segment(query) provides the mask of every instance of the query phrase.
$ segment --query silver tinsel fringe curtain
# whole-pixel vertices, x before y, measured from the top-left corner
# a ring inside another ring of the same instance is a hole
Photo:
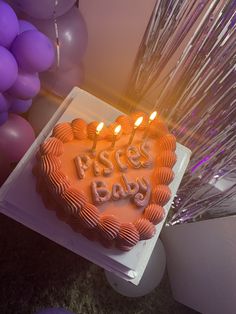
[[[234,214],[236,214],[236,207],[233,203],[236,193],[236,80],[236,0],[179,0],[157,0],[155,8],[144,37],[138,54],[126,97],[133,104],[131,110],[151,93],[155,95],[155,101],[152,108],[156,110],[167,119],[178,141],[192,150],[192,157],[185,176],[173,205],[173,211],[169,221],[169,225]]]

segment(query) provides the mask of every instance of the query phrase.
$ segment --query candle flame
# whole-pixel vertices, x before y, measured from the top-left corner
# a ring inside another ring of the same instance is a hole
[[[156,118],[157,114],[157,111],[156,111],[152,112],[152,113],[149,118],[150,121],[152,121]]]
[[[121,125],[120,125],[116,126],[116,128],[114,130],[114,135],[117,135],[121,130]]]
[[[142,124],[143,118],[142,116],[140,117],[136,120],[134,124],[135,126],[136,129],[139,125],[140,127],[141,122]]]
[[[102,122],[100,122],[96,128],[96,132],[98,135],[104,126],[104,123]]]

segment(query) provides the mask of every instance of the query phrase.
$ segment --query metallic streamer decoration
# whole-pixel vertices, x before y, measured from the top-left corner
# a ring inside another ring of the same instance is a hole
[[[169,225],[235,214],[236,210],[232,203],[236,196],[236,92],[236,0],[165,0],[157,0],[155,8],[139,50],[134,69],[126,94],[126,98],[131,103],[130,110],[155,90],[156,101],[153,107],[168,120],[179,142],[192,149],[192,157],[178,193],[173,205],[173,211],[168,223]],[[175,56],[177,51],[181,51],[178,58]]]
[[[55,36],[56,40],[56,60],[57,68],[61,67],[60,66],[60,52],[61,54],[60,48],[60,44],[59,35],[57,19],[55,16],[57,9],[58,4],[58,0],[55,0],[54,7],[53,19],[54,23]]]

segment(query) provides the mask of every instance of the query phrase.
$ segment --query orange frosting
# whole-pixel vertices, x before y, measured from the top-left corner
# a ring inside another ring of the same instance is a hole
[[[74,137],[72,128],[70,123],[66,123],[60,123],[55,126],[53,130],[53,136],[59,139],[64,143],[71,141]]]
[[[141,241],[142,240],[146,240],[152,238],[155,233],[155,228],[153,224],[148,220],[144,218],[139,218],[134,224],[137,229],[139,233]]]
[[[140,126],[139,125],[139,130],[143,130],[148,126],[148,122],[149,118],[147,114],[143,112],[134,112],[130,114],[131,119],[133,124],[134,124],[136,120],[140,117],[143,117],[143,120]]]
[[[117,218],[116,218],[112,215],[104,215],[100,217],[99,225],[98,225],[102,235],[103,236],[108,239],[111,240],[115,239],[118,234],[120,228],[120,224]]]
[[[152,136],[147,137],[148,156],[142,153],[140,146],[142,142],[145,130],[140,130],[148,126],[148,116],[140,111],[127,116],[123,115],[118,117],[108,128],[104,127],[97,137],[96,154],[91,154],[90,150],[99,122],[95,121],[88,124],[82,119],[74,119],[71,123],[60,123],[54,127],[53,136],[45,141],[41,146],[37,158],[37,166],[34,171],[37,178],[37,188],[42,195],[46,206],[56,209],[58,218],[63,220],[70,225],[76,232],[80,232],[90,240],[99,240],[105,247],[110,247],[115,244],[121,250],[128,251],[140,240],[150,239],[155,233],[155,224],[159,223],[164,217],[164,211],[163,206],[170,200],[171,192],[167,185],[173,180],[174,174],[171,169],[177,160],[174,152],[176,141],[174,136],[167,134],[168,130],[164,123],[157,117],[151,124],[149,130]],[[134,161],[140,162],[140,168],[136,168],[127,157],[127,145],[136,120],[141,116],[145,117],[143,123],[137,129],[132,143],[138,152],[132,156]],[[119,123],[122,127],[121,132],[117,135],[115,149],[111,150],[111,142],[114,137],[114,129]],[[137,209],[136,203],[132,201],[139,194],[147,201]],[[105,199],[98,207],[93,205],[95,195]],[[150,156],[154,162],[148,167],[143,166]],[[103,176],[104,169],[112,169],[110,176]],[[120,199],[113,194],[116,188],[120,191]],[[102,160],[100,152],[107,151],[107,157]],[[85,176],[81,179],[79,174],[83,169]],[[145,178],[150,182],[151,186],[146,185],[143,178]],[[97,181],[102,182],[103,186],[94,185]],[[130,196],[131,191],[135,191],[135,195]],[[125,166],[125,175],[121,166]],[[153,194],[150,198],[150,188]],[[81,160],[79,164],[74,160]],[[128,190],[129,196],[125,197]],[[54,207],[50,203],[52,199]]]
[[[157,224],[161,221],[163,220],[165,212],[164,213],[164,208],[162,206],[152,203],[146,207],[145,211],[143,216],[148,220],[154,224],[156,225]]]
[[[42,155],[47,154],[51,154],[57,156],[59,156],[63,154],[64,150],[63,144],[61,140],[57,138],[53,137],[49,137],[51,138],[46,139],[44,143],[40,145],[40,152]]]
[[[168,134],[169,131],[167,126],[165,122],[163,122],[157,115],[157,118],[153,121],[151,122],[150,127],[150,132],[149,134],[154,137],[158,137],[162,136],[166,134]]]
[[[158,167],[164,167],[173,168],[177,160],[177,157],[175,153],[169,150],[167,150],[162,152],[161,152],[156,159],[156,163]]]
[[[153,182],[156,184],[161,184],[168,185],[173,181],[174,177],[174,173],[171,168],[165,167],[157,167],[154,172],[153,177]]]
[[[116,119],[116,122],[121,125],[123,134],[125,134],[126,135],[131,133],[133,129],[133,123],[131,118],[130,120],[130,117],[126,115],[122,115],[120,116]]]
[[[118,244],[124,246],[132,247],[137,244],[137,243],[139,240],[139,234],[135,226],[131,223],[123,223],[120,228],[118,239]]]
[[[171,191],[168,186],[164,185],[156,185],[153,190],[152,193],[152,198],[153,202],[157,203],[159,205],[163,206],[170,200],[171,196]]]
[[[100,122],[94,121],[90,123],[87,126],[87,134],[89,139],[93,140],[95,136],[96,132],[96,129],[99,123]],[[105,126],[104,125],[101,131],[98,135],[98,139],[105,139],[107,135],[107,127]]]
[[[57,157],[53,155],[47,154],[49,155],[44,155],[41,157],[40,166],[40,170],[41,170],[43,174],[48,175],[53,172],[59,169],[61,165],[61,160]]]
[[[168,150],[175,151],[176,149],[176,139],[174,135],[170,134],[167,134],[165,135],[160,138],[159,145],[162,150]]]
[[[71,124],[73,132],[75,138],[79,140],[83,140],[83,139],[87,138],[87,124],[83,119],[77,118],[79,119],[74,119]]]
[[[51,173],[46,177],[46,181],[50,190],[57,196],[64,192],[64,191],[70,187],[70,183],[69,183],[68,179],[61,171],[57,170],[57,171]]]
[[[79,218],[80,218],[82,223],[88,228],[90,229],[95,227],[98,225],[99,219],[99,211],[95,205],[89,203],[85,203],[83,207],[80,211],[79,214]]]
[[[68,212],[71,215],[75,215],[79,212],[86,201],[86,197],[81,192],[76,189],[72,188],[67,188],[60,196],[61,200],[64,207]]]
[[[114,137],[114,132],[115,128],[119,125],[116,121],[115,123],[112,123],[108,126],[107,131],[107,136],[106,138],[110,141],[112,141]],[[116,140],[120,139],[122,134],[122,128],[121,130],[116,136]]]

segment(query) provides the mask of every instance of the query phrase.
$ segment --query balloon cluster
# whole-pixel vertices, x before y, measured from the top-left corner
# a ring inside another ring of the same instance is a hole
[[[40,91],[40,82],[38,72],[42,72],[48,69],[53,64],[55,54],[53,45],[48,37],[39,31],[30,23],[26,21],[18,19],[13,9],[5,2],[0,0],[0,125],[4,124],[8,118],[9,112],[18,113],[22,113],[28,110],[32,103],[32,98]]]
[[[86,50],[88,39],[87,28],[84,20],[77,6],[75,6],[76,0],[43,0],[39,1],[25,0],[12,0],[13,3],[16,9],[27,15],[27,20],[36,25],[38,29],[49,37],[53,43],[55,52],[55,60],[53,65],[50,70],[44,73],[40,73],[40,79],[44,88],[62,97],[66,96],[74,86],[80,86],[83,81],[84,75],[84,70],[82,64],[82,60]]]

